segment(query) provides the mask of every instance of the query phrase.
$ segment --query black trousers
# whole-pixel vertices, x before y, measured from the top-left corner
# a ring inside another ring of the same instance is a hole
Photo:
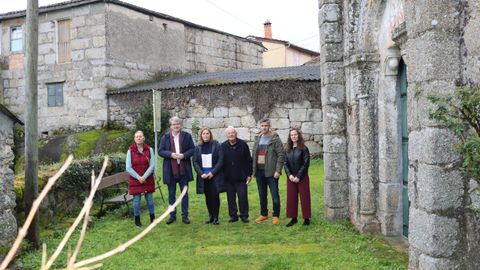
[[[247,185],[245,181],[239,182],[227,182],[227,199],[228,203],[229,215],[232,218],[238,218],[238,215],[242,218],[249,218],[249,213],[248,196]],[[237,214],[238,211],[236,199],[238,194],[238,204],[240,212],[240,215]]]
[[[204,181],[204,190],[206,203],[208,211],[210,217],[218,219],[219,214],[220,202],[219,194],[216,187],[215,183],[212,178],[211,180]]]

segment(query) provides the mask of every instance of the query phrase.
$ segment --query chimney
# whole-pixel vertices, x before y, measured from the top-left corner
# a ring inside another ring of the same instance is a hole
[[[271,23],[268,19],[264,24],[264,37],[270,39],[272,39],[272,34]]]

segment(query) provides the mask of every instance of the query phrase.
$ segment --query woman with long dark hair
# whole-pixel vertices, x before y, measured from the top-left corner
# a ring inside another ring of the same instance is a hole
[[[224,157],[222,149],[219,143],[213,139],[212,131],[208,128],[203,128],[200,133],[198,145],[195,147],[193,163],[197,176],[197,193],[199,194],[204,193],[209,216],[209,219],[205,222],[208,224],[219,225],[219,214],[220,202],[219,193],[226,191],[222,167],[224,161]]]
[[[286,146],[285,167],[284,165],[287,178],[287,217],[292,219],[286,226],[289,227],[294,225],[298,222],[297,218],[298,214],[298,197],[300,196],[302,215],[304,219],[303,225],[310,225],[311,209],[309,179],[308,171],[310,160],[310,156],[308,148],[305,144],[302,134],[298,128],[292,128],[289,132]]]

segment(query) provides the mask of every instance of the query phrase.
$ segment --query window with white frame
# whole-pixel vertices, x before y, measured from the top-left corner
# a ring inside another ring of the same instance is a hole
[[[18,52],[23,50],[23,30],[21,25],[19,26],[15,26],[11,27],[10,36],[10,50],[13,52]]]
[[[64,102],[63,97],[63,82],[59,82],[61,83],[51,83],[47,84],[48,98],[48,107],[50,107],[63,106]]]

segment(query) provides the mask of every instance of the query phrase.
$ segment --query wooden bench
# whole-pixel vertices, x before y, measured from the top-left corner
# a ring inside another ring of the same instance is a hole
[[[133,200],[133,195],[128,194],[128,188],[129,176],[128,172],[122,172],[109,176],[103,177],[97,189],[100,193],[101,198],[100,215],[102,214],[104,204],[124,204],[127,209],[127,214],[131,214],[129,202]],[[158,178],[155,188],[159,190],[161,197],[163,202],[165,202],[162,191],[160,187],[160,181]],[[112,195],[112,190],[118,190],[117,195]]]

